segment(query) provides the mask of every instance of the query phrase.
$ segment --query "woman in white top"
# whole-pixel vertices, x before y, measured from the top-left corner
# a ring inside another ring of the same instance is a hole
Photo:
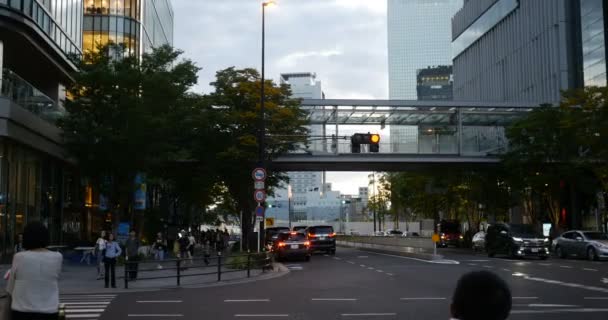
[[[59,296],[58,280],[61,272],[63,256],[59,253],[45,249],[49,244],[50,238],[48,229],[40,222],[32,222],[25,226],[23,246],[26,251],[15,253],[7,287],[8,292],[12,298],[12,320],[42,320],[51,319],[56,320],[58,316]]]
[[[106,248],[107,241],[106,238],[106,233],[103,229],[100,233],[100,237],[97,240],[95,245],[95,249],[97,260],[97,274],[98,272],[97,280],[104,279],[104,264],[103,260],[104,256],[104,251]]]

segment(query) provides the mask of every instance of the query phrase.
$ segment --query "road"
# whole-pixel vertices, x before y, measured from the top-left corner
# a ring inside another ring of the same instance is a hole
[[[552,259],[546,260],[511,260],[504,258],[488,258],[484,255],[466,254],[466,251],[449,249],[444,252],[447,258],[455,260],[459,264],[436,264],[408,258],[364,252],[353,249],[339,248],[337,256],[315,255],[311,262],[290,262],[285,264],[291,271],[288,275],[275,279],[245,284],[196,289],[186,289],[141,293],[128,293],[106,298],[100,320],[137,319],[238,319],[242,318],[277,319],[449,319],[449,304],[456,281],[464,273],[475,270],[490,270],[500,275],[511,286],[514,306],[510,319],[569,319],[573,317],[582,317],[587,320],[608,319],[608,262]]]

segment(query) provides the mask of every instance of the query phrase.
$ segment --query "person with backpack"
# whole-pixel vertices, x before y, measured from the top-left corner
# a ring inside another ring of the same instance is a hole
[[[164,259],[164,257],[165,251],[167,247],[167,243],[166,239],[164,239],[161,232],[158,232],[157,237],[157,238],[154,244],[155,258],[159,263],[157,268],[162,270],[162,266],[161,263]]]
[[[189,244],[189,240],[186,234],[185,230],[182,230],[179,235],[178,243],[179,247],[179,258],[181,259],[185,259],[187,258],[189,253],[188,250]]]

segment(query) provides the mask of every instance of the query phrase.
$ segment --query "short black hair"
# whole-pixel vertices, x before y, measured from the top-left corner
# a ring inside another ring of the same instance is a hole
[[[451,312],[453,317],[462,320],[503,320],[507,319],[510,313],[512,305],[512,299],[511,292],[506,282],[494,273],[486,271],[476,271],[465,274],[458,281],[452,300]]]
[[[23,236],[23,248],[27,250],[31,250],[36,249],[45,248],[49,245],[50,241],[50,235],[48,230],[44,224],[38,221],[34,221],[27,224],[24,229]]]

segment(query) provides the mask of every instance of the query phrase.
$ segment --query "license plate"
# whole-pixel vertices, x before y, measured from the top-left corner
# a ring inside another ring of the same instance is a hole
[[[531,251],[533,253],[538,253],[539,251],[539,249],[537,248],[532,248]]]
[[[319,237],[319,240],[324,240],[327,238],[323,237]]]
[[[291,249],[298,249],[299,247],[299,245],[295,244],[297,245],[291,245]]]

